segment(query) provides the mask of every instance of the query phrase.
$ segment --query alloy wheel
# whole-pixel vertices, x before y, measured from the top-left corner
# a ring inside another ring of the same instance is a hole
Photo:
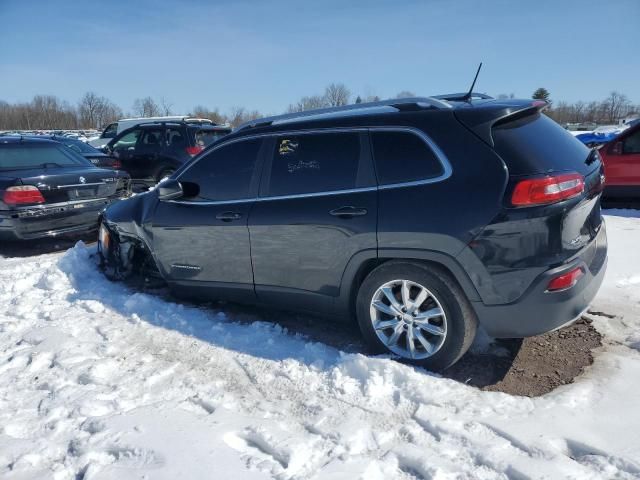
[[[400,279],[388,282],[378,288],[374,294],[370,303],[370,317],[375,333],[383,344],[392,352],[404,358],[418,360],[430,357],[440,350],[446,338],[447,332],[447,322],[446,315],[440,302],[433,293],[423,286],[413,281]]]

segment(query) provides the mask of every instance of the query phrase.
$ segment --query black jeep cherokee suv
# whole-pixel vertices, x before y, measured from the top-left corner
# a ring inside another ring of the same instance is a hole
[[[155,270],[176,294],[273,305],[357,320],[366,341],[379,352],[388,352],[432,369],[444,369],[460,359],[473,340],[478,322],[494,337],[524,337],[544,333],[570,323],[584,311],[597,292],[605,272],[607,241],[599,204],[604,179],[601,159],[542,113],[544,102],[479,98],[462,102],[446,96],[437,98],[415,98],[312,111],[252,121],[209,148],[150,192],[111,206],[104,214],[99,245],[109,277],[122,278],[139,269]]]
[[[162,179],[170,175],[209,145],[215,141],[231,132],[231,128],[227,126],[193,121],[151,123],[141,124],[121,132],[104,147],[104,151],[117,159],[120,169],[126,171],[138,183],[149,185],[154,185]]]

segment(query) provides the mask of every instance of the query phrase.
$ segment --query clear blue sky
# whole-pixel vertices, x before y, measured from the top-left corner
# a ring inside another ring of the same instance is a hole
[[[362,1],[358,0],[304,1],[105,0],[99,1],[0,0],[0,99],[23,102],[38,93],[53,94],[74,103],[89,89],[112,99],[127,111],[138,96],[166,97],[180,113],[198,104],[227,110],[235,105],[277,114],[301,96],[320,93],[329,82],[344,82],[354,94],[390,97],[405,89],[423,95],[466,90],[479,61],[485,62],[476,90],[494,94],[505,93],[527,98],[539,85],[548,88],[554,100],[601,100],[613,89],[628,95],[634,103],[640,103],[640,0],[530,0],[526,1],[488,0]]]

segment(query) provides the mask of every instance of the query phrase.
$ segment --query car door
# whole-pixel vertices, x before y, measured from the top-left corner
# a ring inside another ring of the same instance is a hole
[[[135,129],[123,132],[110,142],[109,147],[111,155],[120,161],[123,170],[130,174],[131,178],[141,178],[138,176],[139,172],[138,165],[135,161],[135,149],[142,132],[142,128],[135,128]]]
[[[160,267],[166,274],[169,283],[173,286],[195,289],[211,297],[244,300],[253,297],[253,277],[250,252],[249,230],[247,225],[249,213],[255,201],[259,180],[260,160],[264,143],[262,139],[248,139],[228,143],[217,147],[201,157],[193,164],[180,173],[177,179],[183,186],[184,196],[175,200],[159,201],[152,222],[153,247]]]
[[[376,231],[377,197],[367,132],[358,130],[278,134],[271,149],[267,153],[259,197],[250,214],[249,226],[256,293],[261,302],[330,313],[340,292],[342,276],[351,259],[360,253],[375,258],[377,254]]]
[[[165,127],[147,127],[142,129],[142,134],[135,147],[133,154],[132,162],[135,163],[136,178],[156,180],[157,173],[160,166],[160,157],[165,141]]]
[[[640,127],[632,128],[632,131],[623,133],[619,138],[613,141],[605,147],[607,152],[603,155],[604,159],[606,179],[606,184],[613,186],[640,186]]]

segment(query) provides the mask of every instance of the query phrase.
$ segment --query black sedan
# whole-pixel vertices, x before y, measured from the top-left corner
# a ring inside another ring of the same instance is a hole
[[[50,139],[6,136],[0,138],[0,239],[28,239],[57,236],[62,234],[86,232],[97,229],[99,213],[108,205],[131,194],[129,174],[120,171],[98,168],[73,150]]]

